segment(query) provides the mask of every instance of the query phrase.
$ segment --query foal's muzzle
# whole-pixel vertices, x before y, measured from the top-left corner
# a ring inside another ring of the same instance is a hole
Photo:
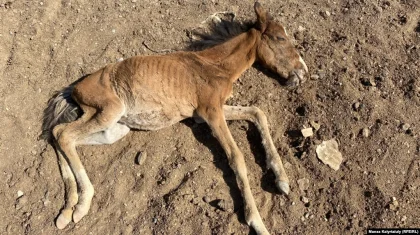
[[[299,70],[294,70],[290,72],[285,86],[294,87],[300,84],[305,82],[306,81],[305,74],[305,70],[301,69],[297,69]]]

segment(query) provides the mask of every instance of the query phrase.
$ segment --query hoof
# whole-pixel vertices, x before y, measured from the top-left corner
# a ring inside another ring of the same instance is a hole
[[[73,216],[73,220],[76,224],[77,223],[88,213],[89,208],[88,208],[85,206],[76,205],[75,211],[74,211]]]
[[[63,209],[60,214],[57,218],[56,221],[56,225],[59,230],[63,229],[70,223],[73,211],[70,209]]]
[[[286,195],[288,195],[290,191],[289,183],[282,181],[277,181],[276,184],[277,188],[283,193]]]

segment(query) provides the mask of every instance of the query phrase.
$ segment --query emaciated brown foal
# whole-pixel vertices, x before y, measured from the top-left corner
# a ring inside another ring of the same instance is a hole
[[[225,120],[247,120],[253,122],[261,133],[263,145],[267,155],[267,166],[273,170],[276,177],[276,186],[285,194],[289,194],[289,181],[278,153],[270,135],[266,117],[260,109],[253,107],[228,106],[223,104],[231,94],[233,84],[243,72],[257,62],[285,78],[293,85],[303,82],[307,67],[290,41],[282,25],[274,21],[257,1],[254,7],[258,19],[253,27],[223,43],[201,51],[188,51],[156,56],[136,56],[114,64],[109,65],[57,93],[49,102],[44,119],[44,134],[56,148],[66,192],[66,202],[56,221],[57,228],[62,229],[73,219],[76,224],[88,213],[94,193],[94,189],[76,151],[76,145],[99,144],[111,144],[125,136],[130,129],[155,130],[170,126],[184,119],[191,117],[201,118],[207,123],[225,151],[231,167],[236,175],[238,185],[244,199],[245,215],[246,222],[259,234],[269,234],[261,218],[255,203],[247,177],[247,171],[243,155],[232,137]]]

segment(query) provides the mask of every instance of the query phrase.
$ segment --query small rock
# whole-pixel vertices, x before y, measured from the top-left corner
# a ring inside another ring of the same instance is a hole
[[[310,215],[307,211],[304,215],[304,216],[307,220],[310,216]]]
[[[403,216],[401,219],[401,222],[405,222],[407,220],[407,216]]]
[[[136,158],[136,163],[139,165],[143,165],[146,160],[147,156],[147,152],[138,152]]]
[[[194,197],[196,198],[193,198],[192,202],[194,205],[198,205],[203,201],[198,198],[199,197]]]
[[[306,29],[302,26],[298,26],[298,31],[304,31]]]
[[[122,58],[117,58],[117,62],[120,62],[124,60],[124,58],[120,57]]]
[[[313,136],[313,132],[312,128],[304,128],[306,129],[302,129],[301,132],[302,134],[305,138]]]
[[[328,165],[333,169],[337,171],[339,168],[343,160],[341,152],[338,149],[338,144],[335,139],[330,139],[332,140],[324,141],[319,145],[317,146],[316,151],[318,157],[323,163]]]
[[[137,0],[133,0],[130,2],[135,3],[137,2]]]
[[[405,123],[400,127],[405,131],[406,131],[410,129],[410,124],[406,123]]]
[[[355,111],[359,111],[360,109],[360,102],[357,102],[353,104],[353,108]]]
[[[316,122],[311,120],[310,123],[310,124],[317,132],[320,128],[320,124]]]
[[[227,201],[223,199],[219,199],[217,203],[217,208],[223,211],[228,211],[230,207],[229,204],[230,203],[225,202]]]
[[[210,202],[210,198],[208,196],[204,196],[203,199],[204,202],[209,203]]]
[[[299,31],[295,33],[294,36],[297,41],[303,41],[304,37],[304,35],[302,31]]]
[[[47,199],[43,201],[44,206],[46,206],[52,202]]]
[[[306,197],[302,196],[301,199],[302,202],[306,204],[309,203],[309,199]]]
[[[320,78],[319,75],[314,74],[309,77],[313,80],[318,80]]]
[[[325,78],[326,74],[326,72],[322,70],[319,70],[317,74],[320,79],[321,79]]]
[[[325,11],[325,15],[328,17],[332,14],[328,11]]]
[[[25,194],[20,190],[18,190],[17,193],[17,198],[19,198],[23,196]]]
[[[309,180],[307,178],[303,178],[298,180],[297,181],[299,189],[303,192],[303,191],[308,190],[309,186]]]
[[[362,135],[367,138],[368,136],[369,138],[369,133],[370,135],[369,130],[368,128],[363,128],[362,131]]]
[[[393,210],[394,211],[398,210],[399,204],[396,198],[394,197],[392,197],[392,200],[390,204],[389,205],[389,209]]]
[[[20,209],[27,203],[28,199],[26,196],[22,196],[18,198],[15,205],[15,207],[18,211]]]
[[[285,202],[283,198],[280,198],[280,206],[284,206],[285,204]]]

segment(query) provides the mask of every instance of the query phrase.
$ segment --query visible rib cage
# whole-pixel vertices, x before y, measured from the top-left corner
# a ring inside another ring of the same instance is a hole
[[[61,90],[56,92],[48,102],[47,108],[44,111],[42,130],[41,138],[51,142],[52,138],[52,129],[57,125],[63,123],[68,123],[73,121],[80,117],[83,113],[77,103],[73,100],[71,96],[74,86],[75,85],[71,85],[66,87]]]

